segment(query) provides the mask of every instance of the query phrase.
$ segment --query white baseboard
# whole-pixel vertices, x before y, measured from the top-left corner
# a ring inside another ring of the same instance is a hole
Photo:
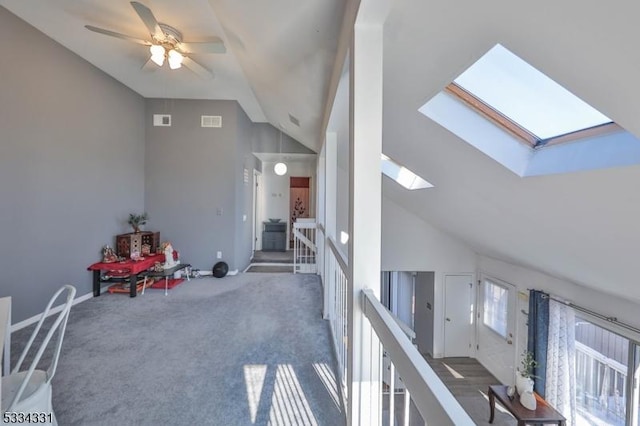
[[[12,325],[10,331],[12,333],[26,327],[39,321],[42,313],[40,313],[29,318]],[[71,305],[75,305],[77,304],[93,298],[93,291],[92,291],[84,295],[76,297]],[[48,316],[55,314],[61,311],[64,305],[60,305],[51,309]],[[100,291],[103,292],[107,290],[107,287]]]

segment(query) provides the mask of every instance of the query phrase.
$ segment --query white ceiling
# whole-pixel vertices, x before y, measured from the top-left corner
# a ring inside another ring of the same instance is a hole
[[[237,100],[253,122],[269,122],[313,150],[319,150],[320,122],[337,45],[337,36],[344,6],[341,0],[274,0],[266,1],[208,0],[141,0],[152,11],[157,20],[182,31],[183,41],[205,41],[218,36],[225,42],[227,54],[194,54],[192,58],[214,73],[215,79],[205,81],[184,67],[178,70],[169,70],[167,65],[154,71],[142,68],[150,55],[147,47],[88,31],[83,26],[87,24],[144,39],[149,39],[148,31],[127,0],[0,0],[0,4],[47,35],[143,96],[150,98],[221,99]],[[299,127],[290,122],[289,113],[299,120]]]

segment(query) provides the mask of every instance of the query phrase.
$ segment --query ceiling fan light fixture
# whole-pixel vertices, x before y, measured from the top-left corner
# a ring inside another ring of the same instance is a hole
[[[181,67],[183,60],[183,55],[181,54],[177,51],[172,49],[168,53],[168,59],[169,65],[171,69],[177,69]]]
[[[152,55],[151,60],[159,66],[162,66],[164,62],[165,56],[165,49],[163,46],[159,45],[154,45],[150,46],[150,51]]]

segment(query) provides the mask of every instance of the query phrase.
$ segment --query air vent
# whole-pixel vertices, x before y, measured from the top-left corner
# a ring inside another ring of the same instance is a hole
[[[171,126],[171,115],[165,114],[154,114],[153,117],[153,125],[156,126]]]
[[[201,127],[216,128],[221,128],[222,126],[222,117],[220,116],[207,116],[203,115],[202,117],[201,115]]]
[[[289,118],[291,122],[292,123],[297,126],[299,127],[300,125],[300,123],[298,119],[294,116],[290,114],[289,113]]]

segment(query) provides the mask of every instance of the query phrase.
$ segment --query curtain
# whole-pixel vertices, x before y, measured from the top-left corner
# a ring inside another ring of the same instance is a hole
[[[547,402],[565,416],[568,425],[576,425],[576,390],[575,367],[575,314],[573,309],[563,304],[549,299],[549,320],[546,368],[546,377],[545,398]]]
[[[538,364],[534,371],[534,390],[543,398],[545,398],[545,388],[547,368],[547,354],[548,340],[549,318],[549,300],[546,294],[540,291],[534,290],[530,290],[529,302],[528,325],[528,351],[532,353],[534,358]]]

